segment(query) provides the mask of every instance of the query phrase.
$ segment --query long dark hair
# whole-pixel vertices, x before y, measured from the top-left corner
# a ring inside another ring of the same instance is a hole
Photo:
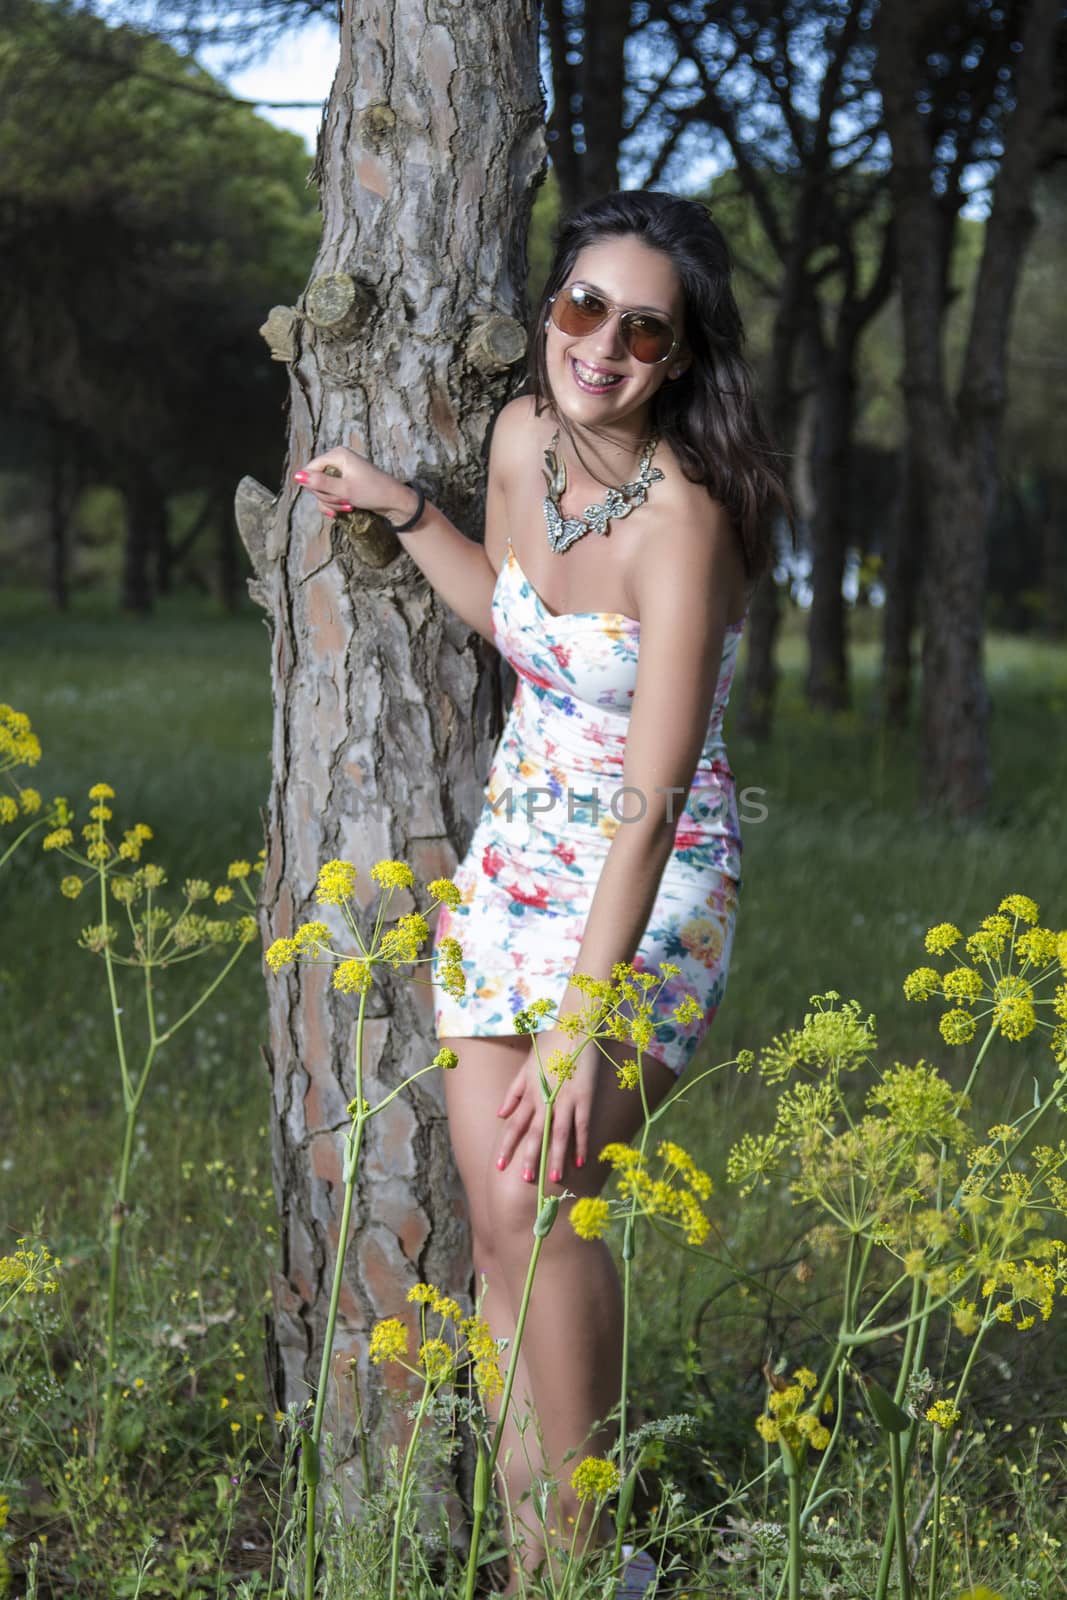
[[[650,406],[650,427],[671,445],[687,479],[702,483],[725,506],[739,535],[748,579],[756,579],[768,565],[771,549],[770,512],[776,505],[795,531],[792,502],[755,398],[752,372],[743,354],[744,328],[730,284],[732,264],[724,235],[703,204],[661,192],[632,190],[611,193],[584,206],[561,223],[556,234],[554,259],[534,318],[529,347],[529,385],[538,415],[548,405],[582,460],[571,425],[557,412],[547,370],[546,350],[548,301],[566,283],[581,250],[608,237],[631,235],[670,258],[683,291],[685,307],[684,341],[693,359],[684,375],[661,386]]]

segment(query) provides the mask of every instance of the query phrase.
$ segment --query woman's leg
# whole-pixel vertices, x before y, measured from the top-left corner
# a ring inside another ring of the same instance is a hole
[[[599,1453],[610,1444],[610,1432],[597,1428],[618,1401],[621,1360],[621,1298],[617,1271],[605,1243],[580,1239],[569,1225],[566,1203],[541,1253],[527,1319],[515,1390],[519,1416],[532,1405],[543,1448],[544,1469],[559,1483],[559,1510],[564,1519],[579,1512],[569,1488],[570,1452]],[[512,1338],[532,1248],[537,1189],[523,1180],[516,1160],[502,1173],[495,1164],[503,1129],[496,1112],[530,1042],[524,1039],[443,1039],[459,1054],[459,1066],[445,1077],[452,1142],[470,1203],[476,1270],[488,1279],[486,1314],[495,1335]],[[581,1171],[569,1164],[559,1185],[547,1184],[548,1192],[595,1195],[603,1185],[608,1171],[595,1157],[608,1142],[629,1140],[643,1121],[640,1094],[618,1089],[612,1066],[605,1059],[592,1115],[589,1161]],[[540,1532],[530,1511],[518,1505],[533,1476],[512,1422],[504,1439],[513,1454],[505,1476],[509,1499],[528,1530],[526,1562],[534,1566],[541,1557]],[[646,1097],[655,1108],[674,1085],[674,1075],[658,1061],[645,1058]],[[524,1440],[536,1471],[543,1463],[532,1427]],[[612,1047],[616,1060],[632,1058],[632,1045]]]

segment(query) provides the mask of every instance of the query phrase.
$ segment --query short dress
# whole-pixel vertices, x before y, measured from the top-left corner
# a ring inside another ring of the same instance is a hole
[[[434,934],[435,1026],[437,1037],[515,1036],[514,1019],[531,1001],[547,996],[558,1009],[575,969],[594,892],[614,834],[642,804],[636,790],[622,793],[625,744],[638,667],[640,622],[619,613],[551,613],[528,580],[510,542],[491,598],[495,645],[518,674],[514,699],[491,763],[483,808],[465,856],[452,876],[462,898],[454,910],[442,905]],[[689,794],[674,797],[677,832],[646,929],[632,961],[637,970],[659,970],[665,961],[681,969],[660,988],[653,1010],[654,1035],[646,1051],[678,1074],[686,1067],[723,998],[738,911],[742,849],[733,775],[727,761],[722,729],[744,619],[728,627],[708,728]],[[448,995],[439,982],[440,941],[449,935],[460,942],[467,987],[462,999]],[[701,1015],[682,1025],[669,1015],[686,993],[695,996]],[[680,642],[679,667],[684,671],[684,646]]]

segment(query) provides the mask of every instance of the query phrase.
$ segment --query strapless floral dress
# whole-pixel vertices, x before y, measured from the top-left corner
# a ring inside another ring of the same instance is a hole
[[[528,580],[510,543],[491,598],[495,644],[518,674],[515,696],[493,758],[482,812],[465,856],[453,876],[463,898],[455,909],[441,908],[435,934],[435,979],[439,942],[448,935],[461,942],[467,988],[463,999],[434,988],[437,1037],[514,1036],[514,1016],[536,998],[549,997],[558,1007],[576,964],[594,892],[614,834],[641,801],[621,793],[628,721],[637,678],[641,623],[620,613],[551,613]],[[722,727],[744,621],[729,626],[703,749],[684,808],[676,796],[677,835],[633,966],[650,971],[672,962],[681,970],[660,991],[653,1015],[655,1033],[647,1052],[679,1074],[689,1061],[723,998],[738,910],[742,848],[732,772],[727,762]],[[682,1026],[669,1015],[687,992],[697,1000],[701,1016]]]

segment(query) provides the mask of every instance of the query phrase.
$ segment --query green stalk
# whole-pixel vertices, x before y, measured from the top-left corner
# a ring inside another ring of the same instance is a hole
[[[360,992],[357,1018],[355,1057],[356,1087],[353,1126],[347,1137],[344,1166],[344,1197],[338,1235],[338,1242],[310,1437],[314,1455],[318,1457],[343,1275],[359,1156],[367,1114],[364,1109],[363,1082],[363,1040],[367,990]],[[305,1600],[313,1600],[315,1565],[315,1523],[317,1482],[312,1482],[305,1474]]]
[[[788,1532],[789,1546],[788,1561],[789,1583],[789,1600],[801,1600],[801,1585],[802,1563],[800,1521],[800,1483],[796,1461],[787,1476],[788,1492]]]
[[[429,1380],[425,1379],[415,1420],[405,1453],[398,1493],[398,1501],[395,1513],[390,1565],[388,1600],[396,1600],[399,1569],[400,1546],[404,1513],[415,1453],[431,1389]]]
[[[938,1471],[934,1476],[933,1523],[931,1541],[930,1563],[927,1592],[927,1600],[938,1600],[937,1578],[939,1565],[940,1551],[942,1479],[942,1474]]]
[[[908,1560],[903,1465],[902,1461],[901,1436],[890,1432],[889,1443],[892,1483],[893,1515],[897,1552],[900,1600],[911,1600],[911,1578]]]
[[[0,869],[4,865],[25,838],[37,828],[43,826],[48,819],[42,816],[25,827],[21,833],[16,836],[7,849],[0,857]]]

